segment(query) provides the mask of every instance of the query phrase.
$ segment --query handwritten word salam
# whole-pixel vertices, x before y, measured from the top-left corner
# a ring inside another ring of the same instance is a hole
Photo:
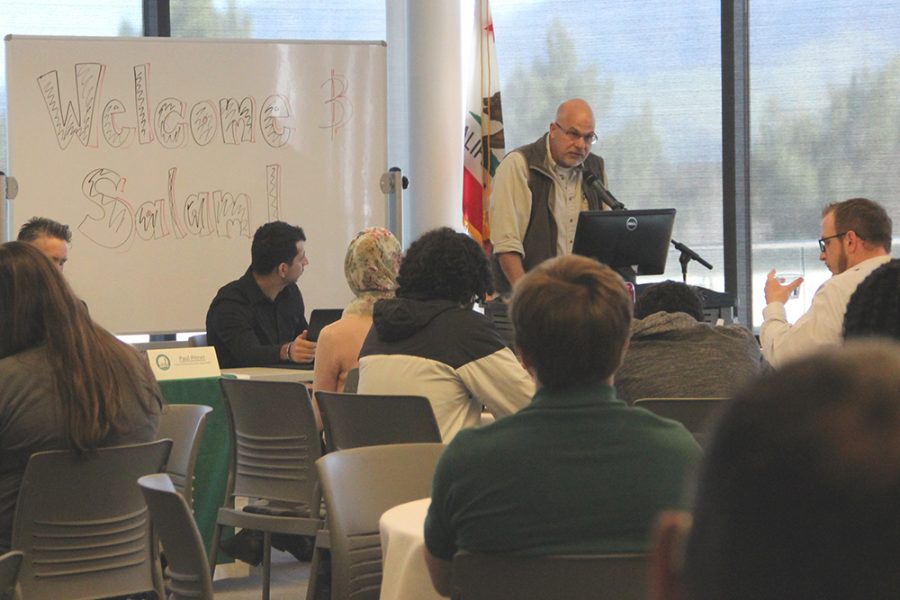
[[[135,65],[132,70],[133,90],[133,112],[118,98],[107,99],[99,118],[102,137],[109,146],[116,148],[129,146],[136,138],[141,145],[156,141],[165,148],[180,148],[191,142],[199,146],[205,146],[218,139],[225,144],[255,143],[257,130],[264,143],[279,149],[290,141],[293,129],[284,124],[293,115],[287,99],[278,93],[267,96],[257,109],[257,100],[251,95],[240,100],[230,97],[216,100],[202,99],[190,105],[177,97],[167,97],[151,106],[149,77],[150,63]],[[75,104],[64,99],[60,89],[58,71],[54,70],[39,76],[37,80],[59,147],[65,151],[74,137],[85,147],[98,147],[97,112],[107,67],[100,63],[76,63],[75,68]]]
[[[94,243],[105,248],[127,251],[136,237],[146,241],[168,238],[182,239],[189,235],[203,237],[213,235],[224,238],[251,237],[251,197],[245,193],[234,194],[220,190],[194,192],[186,196],[180,204],[176,201],[175,186],[178,168],[169,168],[166,197],[144,202],[135,208],[125,195],[126,178],[110,168],[97,168],[87,174],[82,183],[82,192],[92,205],[77,229]],[[277,219],[280,211],[280,189],[281,165],[266,165],[267,204],[270,220]]]

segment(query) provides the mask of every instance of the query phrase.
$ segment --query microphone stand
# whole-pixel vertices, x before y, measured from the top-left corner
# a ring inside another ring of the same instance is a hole
[[[699,263],[708,269],[712,270],[713,266],[694,251],[684,244],[674,239],[670,239],[671,243],[680,253],[679,261],[681,266],[683,282],[686,283],[687,275],[687,268],[690,261],[693,260]],[[606,187],[602,185],[599,178],[591,177],[588,183],[595,186],[596,190],[600,193],[600,198],[602,202],[613,210],[627,210],[624,204],[618,201]]]
[[[713,266],[701,257],[687,246],[673,239],[672,238],[671,242],[675,248],[680,251],[679,261],[681,266],[683,282],[686,283],[688,265],[691,260],[695,260],[708,269],[712,270]]]

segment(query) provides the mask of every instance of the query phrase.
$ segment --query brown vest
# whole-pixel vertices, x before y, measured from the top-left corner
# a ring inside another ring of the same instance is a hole
[[[548,134],[544,134],[541,138],[532,143],[513,150],[522,154],[528,166],[528,184],[532,199],[531,213],[523,241],[524,252],[523,265],[526,272],[545,260],[555,256],[558,230],[553,214],[552,209],[554,179],[546,169],[545,164],[547,154],[546,139]],[[583,164],[583,169],[593,173],[606,185],[606,178],[603,157],[590,153]],[[494,254],[492,262],[496,291],[504,294],[510,292],[510,285],[500,267],[498,258]],[[599,210],[603,206],[596,191],[592,188],[583,186],[582,189],[590,210]]]

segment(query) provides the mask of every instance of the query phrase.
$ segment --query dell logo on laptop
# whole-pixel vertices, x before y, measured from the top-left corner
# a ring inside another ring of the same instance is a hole
[[[634,231],[638,228],[638,223],[637,218],[632,216],[627,219],[625,225],[627,231]]]

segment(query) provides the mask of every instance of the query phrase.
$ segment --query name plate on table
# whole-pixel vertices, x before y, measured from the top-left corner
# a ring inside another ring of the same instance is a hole
[[[165,349],[149,350],[147,352],[151,368],[157,380],[167,380],[210,377],[220,377],[220,369],[214,347],[203,347],[169,348]]]

